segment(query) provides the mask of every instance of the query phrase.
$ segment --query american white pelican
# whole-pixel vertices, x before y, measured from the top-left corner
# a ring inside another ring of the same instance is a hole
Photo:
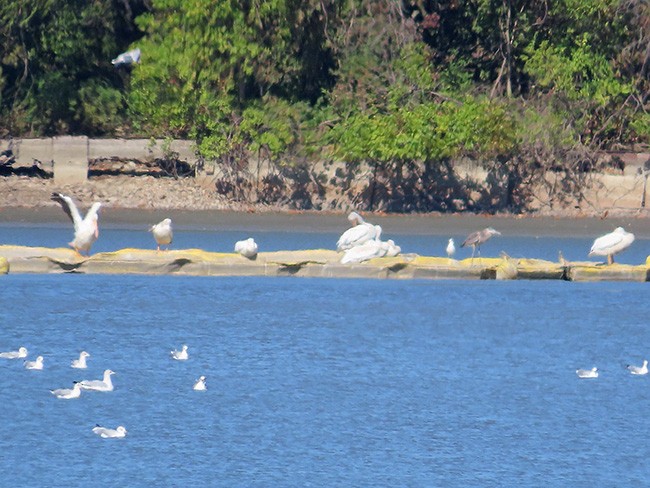
[[[627,368],[632,375],[644,375],[648,374],[648,360],[644,360],[642,366],[628,365]]]
[[[491,237],[497,235],[501,235],[501,233],[490,227],[471,233],[464,241],[461,245],[461,247],[472,246],[473,251],[472,254],[472,260],[473,260],[475,252],[478,248],[478,255],[480,258],[480,246],[484,243],[488,241]]]
[[[71,367],[73,368],[80,369],[86,369],[87,367],[86,358],[90,357],[90,354],[85,351],[81,351],[81,352],[78,359],[74,359],[71,363]]]
[[[181,351],[176,350],[172,350],[171,353],[172,358],[176,360],[187,360],[189,357],[188,351],[188,347],[187,345],[183,345]]]
[[[606,256],[610,265],[614,263],[614,255],[623,251],[629,247],[634,242],[635,238],[634,234],[627,232],[621,227],[617,227],[614,231],[596,239],[593,244],[589,253],[589,257],[595,255]]]
[[[207,389],[206,382],[206,377],[204,376],[200,376],[200,377],[196,382],[193,387],[193,390],[200,391],[204,391]]]
[[[337,251],[345,251],[373,239],[378,239],[375,226],[367,222],[356,212],[352,212],[348,215],[348,219],[352,224],[353,226],[342,234],[337,242]]]
[[[16,351],[12,351],[4,352],[0,353],[0,358],[11,359],[18,359],[27,357],[28,351],[25,347],[21,347]]]
[[[168,250],[173,238],[172,222],[170,218],[165,218],[165,219],[149,228],[149,231],[153,233],[153,236],[157,244],[157,250],[160,251],[161,246],[167,246]]]
[[[449,259],[451,259],[452,258],[456,251],[455,244],[453,238],[450,238],[447,245],[446,250]]]
[[[257,256],[258,250],[258,246],[252,237],[247,239],[235,242],[234,251],[249,259],[253,259]]]
[[[127,431],[124,426],[119,426],[115,429],[106,428],[98,425],[92,429],[92,432],[98,435],[102,438],[123,438],[127,435]]]
[[[401,248],[395,244],[393,240],[383,241],[379,240],[379,236],[381,235],[381,226],[377,226],[377,239],[369,240],[362,244],[346,250],[341,260],[341,264],[360,263],[378,257],[392,257],[396,256],[401,252]]]
[[[81,394],[81,388],[79,382],[74,382],[73,388],[69,389],[62,388],[60,389],[50,390],[55,397],[59,399],[72,399],[79,398]]]
[[[591,369],[580,369],[576,370],[576,373],[579,378],[585,379],[594,378],[598,378],[599,374],[598,369],[595,367]]]
[[[127,66],[138,63],[140,59],[141,54],[141,50],[139,48],[135,48],[135,49],[127,51],[118,55],[116,58],[111,61],[113,65],[117,68],[123,65]]]
[[[101,202],[95,202],[91,207],[83,218],[81,216],[76,206],[71,198],[65,195],[58,193],[53,193],[51,199],[59,203],[64,211],[73,222],[75,232],[73,241],[68,244],[79,254],[83,251],[89,254],[91,246],[97,239],[99,235],[98,224],[98,212],[101,206]]]
[[[32,370],[42,370],[44,365],[43,363],[44,359],[43,356],[38,356],[35,361],[25,361],[24,364],[25,369]]]
[[[111,379],[111,375],[115,374],[112,370],[108,369],[104,371],[103,380],[84,380],[78,383],[82,389],[94,391],[107,392],[115,390]]]

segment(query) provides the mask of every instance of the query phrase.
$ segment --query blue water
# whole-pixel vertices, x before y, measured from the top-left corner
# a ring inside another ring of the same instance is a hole
[[[196,248],[217,252],[232,252],[236,241],[254,236],[261,252],[283,250],[318,249],[335,249],[339,234],[324,232],[304,232],[298,229],[292,232],[263,231],[249,232],[222,230],[175,229],[172,249],[187,249]],[[535,237],[515,235],[506,235],[493,238],[482,247],[482,255],[496,257],[503,251],[514,258],[533,258],[557,261],[559,251],[569,261],[585,261],[604,262],[605,258],[588,258],[587,254],[595,237],[561,237],[544,235],[540,228],[542,235]],[[74,235],[69,225],[20,225],[0,224],[0,244],[53,247],[65,247]],[[416,253],[429,256],[444,256],[448,238],[454,238],[458,250],[455,258],[462,259],[471,257],[471,248],[459,248],[466,236],[452,233],[445,235],[396,234],[384,229],[382,239],[393,239],[402,249],[402,253]],[[127,227],[102,226],[99,238],[92,248],[92,253],[112,251],[130,247],[147,249],[156,248],[152,236],[145,228],[131,225]],[[643,264],[650,253],[650,237],[638,234],[636,240],[629,249],[616,257],[617,262],[625,264]]]
[[[630,283],[414,281],[156,276],[16,275],[0,276],[0,351],[28,347],[31,358],[45,356],[44,371],[24,371],[21,360],[0,360],[0,473],[2,486],[79,486],[90,481],[94,486],[355,487],[359,486],[472,487],[534,486],[573,487],[650,485],[648,458],[650,378],[629,376],[624,366],[648,358],[648,284]],[[105,368],[115,370],[113,393],[84,392],[79,400],[54,399],[48,389],[71,386],[73,380],[100,378]],[[125,439],[100,439],[90,431],[96,423],[111,427],[123,424],[129,432]],[[83,348],[91,353],[88,370],[74,370],[68,366]],[[188,343],[191,358],[184,363],[171,360],[168,351]],[[600,379],[578,380],[575,368],[600,368]],[[115,247],[139,239],[132,231],[116,231]],[[202,373],[207,376],[208,391],[195,393],[191,386]],[[564,243],[566,255],[582,252],[585,243]],[[195,233],[193,240],[212,239],[218,249],[219,235]],[[304,239],[331,241],[331,237],[315,234]],[[522,240],[522,250],[539,240]],[[269,235],[268,241],[281,243],[282,237]],[[410,246],[418,240],[400,236]]]

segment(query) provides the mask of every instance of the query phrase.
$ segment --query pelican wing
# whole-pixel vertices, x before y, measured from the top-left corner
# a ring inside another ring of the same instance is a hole
[[[364,223],[352,227],[344,232],[339,239],[337,243],[337,251],[347,250],[360,245],[370,240],[375,238],[377,231],[373,225]]]
[[[70,197],[59,193],[52,193],[51,200],[59,203],[64,211],[72,221],[76,232],[82,222],[82,218],[76,206]]]
[[[635,239],[634,234],[618,230],[596,239],[593,244],[589,253],[589,255],[605,255],[615,254],[629,247]]]
[[[362,244],[346,250],[341,260],[341,264],[356,263],[360,263],[376,257],[381,257],[385,255],[387,249],[381,244],[385,244],[375,240],[369,240]]]

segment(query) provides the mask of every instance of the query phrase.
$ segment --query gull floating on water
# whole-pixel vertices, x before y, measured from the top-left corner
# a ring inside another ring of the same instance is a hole
[[[71,198],[60,193],[53,193],[51,199],[59,203],[64,211],[72,221],[74,226],[74,239],[68,245],[72,247],[79,255],[83,251],[89,254],[91,246],[97,239],[99,235],[98,224],[98,212],[101,206],[100,202],[94,202],[83,219],[75,204]]]
[[[600,237],[595,240],[590,250],[589,255],[590,257],[594,255],[607,256],[608,262],[610,265],[614,263],[614,255],[619,253],[631,246],[635,239],[634,234],[627,232],[621,227],[617,227],[613,232]]]
[[[648,374],[648,360],[644,360],[642,366],[628,365],[627,364],[627,368],[631,374],[636,375],[644,375]]]
[[[84,380],[79,383],[81,388],[87,390],[104,392],[113,391],[114,389],[111,378],[111,375],[115,374],[112,370],[108,369],[104,371],[103,380]]]
[[[200,376],[200,377],[196,382],[193,387],[193,390],[200,391],[204,391],[207,389],[206,384],[206,377],[204,376]]]
[[[447,255],[450,260],[456,252],[455,244],[453,238],[450,238],[447,245],[446,250]]]
[[[173,238],[172,222],[170,218],[166,218],[159,223],[152,226],[149,231],[153,233],[153,236],[157,244],[157,250],[160,251],[161,246],[167,246],[168,250]]]
[[[590,378],[598,378],[599,374],[598,370],[595,366],[591,369],[580,369],[576,370],[576,373],[579,378],[587,379]]]
[[[247,239],[236,242],[234,247],[234,251],[249,259],[253,259],[257,256],[258,250],[258,246],[252,237]]]
[[[62,388],[60,389],[50,390],[52,394],[56,396],[56,398],[61,399],[72,399],[79,398],[81,394],[81,386],[79,382],[74,382],[74,385],[72,389],[68,389]]]
[[[183,345],[181,351],[176,350],[172,350],[171,353],[172,358],[176,360],[186,360],[189,358],[188,351],[188,347],[187,345]]]
[[[24,364],[25,369],[32,370],[42,370],[43,368],[43,360],[44,360],[43,356],[38,356],[35,361],[25,361]]]
[[[25,347],[21,347],[16,351],[12,351],[4,352],[0,353],[0,358],[11,359],[18,359],[27,357],[28,351]]]
[[[90,357],[90,354],[85,351],[81,351],[81,352],[78,359],[74,359],[71,363],[71,367],[73,368],[80,369],[86,369],[87,367],[86,358]]]
[[[351,212],[348,216],[348,220],[352,223],[352,227],[347,230],[342,234],[337,242],[337,251],[344,251],[360,245],[372,239],[378,239],[377,232],[377,227],[367,222],[356,212]]]
[[[92,429],[93,433],[97,434],[102,438],[123,438],[127,435],[127,431],[124,426],[119,426],[115,429],[107,428],[98,425]]]

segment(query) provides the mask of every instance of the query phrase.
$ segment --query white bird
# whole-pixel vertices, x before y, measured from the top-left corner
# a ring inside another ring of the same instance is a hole
[[[12,351],[4,352],[0,353],[0,358],[11,359],[18,359],[27,357],[28,351],[25,347],[21,347],[16,351]]]
[[[341,260],[341,264],[360,263],[374,258],[385,257],[393,257],[401,253],[401,248],[395,244],[393,240],[381,241],[379,238],[381,234],[381,226],[375,226],[376,228],[377,238],[366,242],[362,244],[346,250]]]
[[[91,207],[83,218],[81,216],[76,206],[71,198],[65,195],[58,193],[53,193],[51,199],[59,203],[64,211],[72,221],[74,226],[74,239],[69,244],[79,255],[83,251],[89,254],[91,246],[97,239],[99,235],[98,224],[98,212],[101,206],[100,202],[93,203]]]
[[[172,358],[176,360],[187,360],[189,357],[188,351],[188,347],[187,345],[183,345],[181,351],[176,350],[172,350],[171,353]]]
[[[90,354],[85,351],[81,351],[81,352],[78,359],[74,359],[71,363],[71,367],[73,368],[80,369],[86,369],[87,367],[86,358],[90,357]]]
[[[446,249],[446,253],[447,253],[449,259],[451,259],[453,255],[454,255],[456,251],[455,244],[453,238],[450,238],[447,245]]]
[[[207,389],[206,384],[206,377],[204,376],[200,376],[200,377],[196,382],[193,387],[193,390],[200,391],[204,391]]]
[[[576,373],[579,378],[585,379],[594,378],[598,378],[599,374],[598,369],[595,367],[591,369],[580,369],[576,370]]]
[[[157,250],[160,251],[161,246],[166,246],[169,250],[169,246],[172,242],[173,238],[172,222],[170,218],[165,218],[165,219],[149,228],[149,231],[153,233],[153,236],[157,244]]]
[[[35,361],[25,361],[24,364],[25,369],[32,370],[42,370],[44,365],[43,362],[44,359],[43,356],[38,356]]]
[[[92,432],[98,435],[102,438],[123,438],[127,435],[127,431],[124,426],[119,426],[115,429],[107,428],[98,425],[92,429]]]
[[[589,253],[590,257],[594,255],[607,256],[608,262],[610,265],[614,263],[614,255],[623,251],[629,247],[634,242],[635,238],[634,234],[627,232],[621,227],[617,227],[614,231],[596,239],[593,244]]]
[[[111,375],[115,374],[112,370],[108,369],[104,371],[103,380],[84,380],[79,383],[81,388],[87,390],[104,392],[113,391],[114,389],[111,378]]]
[[[130,50],[120,54],[114,59],[110,62],[117,68],[123,65],[129,66],[127,65],[137,64],[140,59],[141,51],[138,47],[137,49]]]
[[[648,374],[648,360],[644,360],[642,366],[628,365],[627,364],[627,368],[631,374],[636,375],[644,375]]]
[[[258,246],[252,237],[247,239],[235,242],[234,251],[249,259],[253,259],[257,256],[258,250]]]
[[[80,383],[74,381],[74,385],[72,389],[66,389],[64,388],[60,389],[50,390],[52,394],[56,396],[56,398],[61,399],[70,399],[79,398],[81,394],[81,388]]]
[[[348,220],[354,225],[342,234],[337,242],[337,251],[345,251],[373,239],[378,239],[376,227],[378,227],[367,222],[356,212],[351,212],[348,216]]]

